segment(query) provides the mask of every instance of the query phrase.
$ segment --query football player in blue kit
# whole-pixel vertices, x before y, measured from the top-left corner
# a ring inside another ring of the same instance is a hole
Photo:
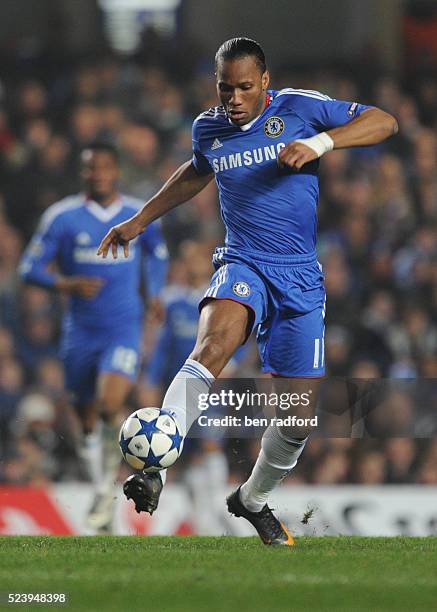
[[[215,178],[218,188],[222,217],[226,227],[225,246],[217,249],[213,259],[216,270],[209,288],[200,303],[199,329],[195,347],[168,389],[162,406],[174,411],[185,434],[199,413],[196,404],[197,393],[205,393],[236,350],[255,328],[263,370],[275,377],[288,378],[288,390],[299,393],[308,389],[308,377],[314,387],[324,372],[324,326],[325,294],[322,271],[316,256],[316,242],[319,157],[333,149],[377,144],[397,132],[397,122],[391,115],[379,109],[354,102],[338,101],[316,91],[287,88],[278,91],[270,88],[264,53],[258,43],[245,37],[224,42],[215,57],[217,93],[221,104],[200,114],[192,124],[193,157],[179,168],[156,195],[132,219],[113,227],[101,243],[99,253],[106,257],[110,249],[116,258],[118,245],[122,245],[125,256],[129,256],[129,243],[153,221],[174,207],[191,198]],[[263,435],[259,456],[248,480],[226,499],[229,511],[248,520],[256,529],[265,544],[292,545],[295,541],[266,503],[273,488],[295,467],[308,435],[289,426],[271,423]],[[136,501],[137,509],[151,511],[156,507],[162,485],[160,476],[136,475],[126,484],[125,493]],[[316,408],[312,400],[310,412]]]
[[[64,364],[67,389],[71,392],[83,425],[84,434],[81,453],[96,489],[96,496],[88,517],[89,526],[106,532],[111,526],[114,494],[113,486],[120,459],[117,438],[127,396],[136,377],[139,361],[144,301],[141,292],[142,278],[145,274],[151,305],[158,308],[157,296],[166,279],[168,256],[159,223],[152,223],[134,244],[128,258],[121,260],[103,260],[96,256],[96,247],[113,223],[121,223],[137,212],[142,202],[118,192],[120,172],[117,150],[110,145],[97,143],[86,148],[81,155],[81,172],[85,192],[68,197],[49,207],[43,215],[38,228],[22,258],[19,270],[24,281],[64,294],[68,297],[63,320],[61,340],[61,354]],[[49,268],[55,262],[57,270]]]

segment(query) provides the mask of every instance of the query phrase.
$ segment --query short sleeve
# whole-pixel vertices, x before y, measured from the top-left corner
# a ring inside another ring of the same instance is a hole
[[[324,95],[317,92],[305,93],[294,90],[292,93],[285,90],[278,95],[288,96],[292,110],[306,123],[310,125],[318,132],[344,125],[360,115],[364,111],[373,107],[359,103],[332,99]]]
[[[196,119],[193,124],[192,131],[192,144],[193,152],[192,163],[196,171],[200,175],[204,175],[211,174],[213,170],[209,163],[207,159],[203,154],[200,149],[199,136],[199,129],[198,120]]]

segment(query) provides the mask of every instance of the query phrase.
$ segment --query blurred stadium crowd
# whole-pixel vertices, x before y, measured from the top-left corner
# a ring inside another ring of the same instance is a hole
[[[77,459],[76,444],[79,428],[66,391],[56,349],[62,300],[39,289],[19,284],[17,262],[45,207],[80,188],[77,159],[81,148],[95,140],[111,142],[119,148],[123,175],[121,189],[146,200],[180,163],[191,156],[191,121],[202,110],[217,104],[210,61],[188,49],[145,38],[143,48],[130,60],[107,55],[78,64],[67,60],[27,64],[21,56],[11,56],[0,86],[0,477],[2,482],[39,483],[86,478]],[[437,378],[437,78],[425,74],[405,87],[400,79],[374,74],[368,65],[366,75],[333,70],[317,71],[272,67],[273,87],[291,86],[321,90],[335,98],[374,103],[398,117],[401,134],[375,149],[333,151],[321,162],[321,195],[319,213],[319,258],[326,274],[327,302],[326,358],[329,375],[363,378]],[[380,440],[312,439],[290,483],[437,483],[437,441],[405,438]],[[172,257],[169,282],[174,291],[187,284],[187,264],[182,252],[187,241],[195,242],[205,254],[224,239],[214,184],[193,200],[168,214],[162,222]],[[145,324],[143,370],[131,406],[150,404],[158,392],[149,382],[148,365],[157,335],[157,322],[149,318]],[[256,443],[226,441],[231,478],[240,479],[256,457]],[[235,370],[235,376],[256,376],[258,369],[256,349],[252,343]],[[411,411],[407,400],[401,410]]]

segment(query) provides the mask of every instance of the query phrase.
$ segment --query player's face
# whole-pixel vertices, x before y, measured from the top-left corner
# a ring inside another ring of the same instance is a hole
[[[106,151],[99,151],[85,150],[82,155],[82,170],[81,174],[87,194],[92,198],[99,202],[103,201],[112,196],[117,192],[117,184],[120,173],[118,163],[110,153]]]
[[[216,81],[218,96],[233,124],[240,126],[245,125],[262,113],[266,103],[266,91],[269,81],[268,71],[262,73],[253,56],[248,56],[235,60],[221,60],[217,66]]]

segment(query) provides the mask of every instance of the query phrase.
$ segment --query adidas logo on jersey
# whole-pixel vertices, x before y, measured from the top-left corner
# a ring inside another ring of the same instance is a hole
[[[221,147],[223,147],[223,145],[216,137],[211,146],[211,150],[213,150],[217,149]]]

